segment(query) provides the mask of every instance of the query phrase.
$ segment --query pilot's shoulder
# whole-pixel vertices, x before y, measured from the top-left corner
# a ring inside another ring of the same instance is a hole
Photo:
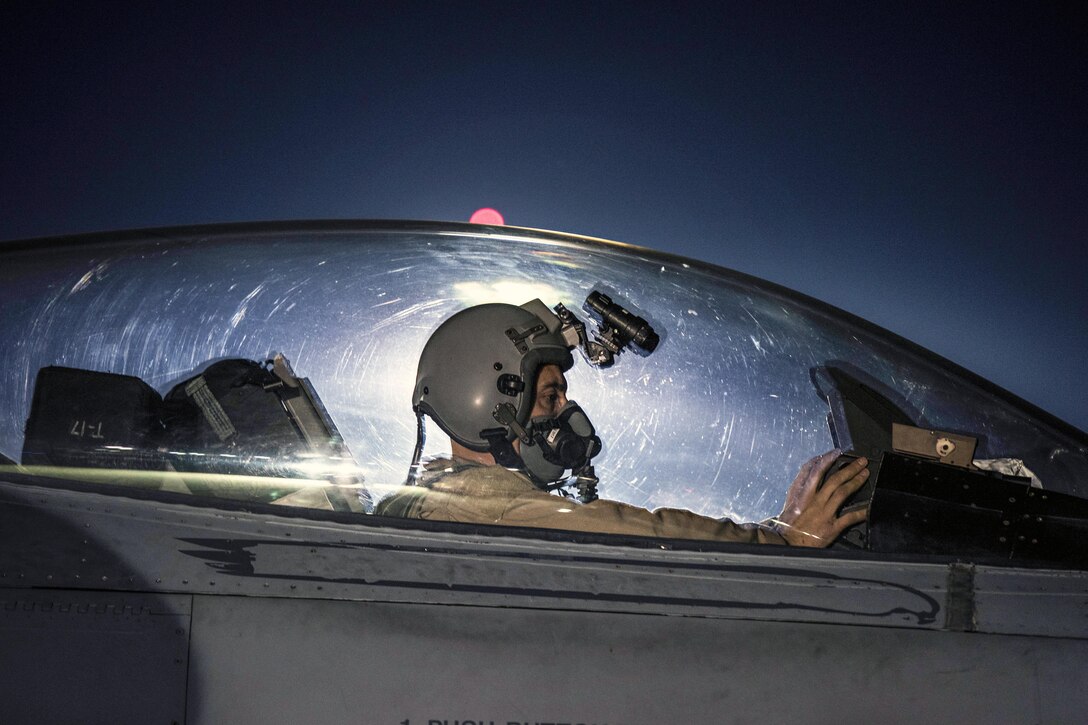
[[[373,515],[400,518],[421,518],[423,499],[427,493],[427,489],[417,486],[405,486],[381,499],[375,507]]]
[[[466,508],[479,513],[488,508],[484,519],[495,520],[501,517],[501,512],[508,502],[527,496],[552,498],[548,494],[536,488],[524,474],[495,465],[461,465],[443,461],[438,465],[428,464],[420,485],[404,486],[382,499],[374,510],[376,515],[404,518],[432,518],[462,521],[479,518],[475,516],[466,516]],[[496,505],[500,506],[495,512],[491,511]]]
[[[524,474],[496,465],[466,465],[452,467],[429,481],[426,486],[433,491],[471,496],[512,497],[536,492],[541,493]]]

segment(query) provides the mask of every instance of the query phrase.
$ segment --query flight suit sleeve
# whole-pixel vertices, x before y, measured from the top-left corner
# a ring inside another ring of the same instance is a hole
[[[410,509],[397,514],[405,517],[459,522],[665,538],[775,544],[784,545],[786,541],[770,527],[752,523],[739,524],[726,519],[714,519],[681,509],[665,508],[654,511],[619,502],[600,499],[586,505],[538,490],[529,481],[500,467],[479,467],[444,478],[430,490],[422,490],[412,496]]]
[[[784,545],[786,541],[771,528],[757,524],[739,524],[726,519],[714,519],[679,509],[665,508],[654,511],[618,502],[600,499],[591,503],[582,505],[550,495],[528,495],[517,497],[508,505],[497,523],[512,526],[539,527],[598,533],[606,533],[681,539],[709,540]]]

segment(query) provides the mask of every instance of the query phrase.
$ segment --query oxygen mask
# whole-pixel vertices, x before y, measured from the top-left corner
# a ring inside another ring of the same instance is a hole
[[[539,416],[531,419],[525,429],[526,435],[522,440],[520,455],[526,470],[537,484],[545,486],[563,479],[567,470],[577,472],[589,465],[591,459],[601,451],[602,443],[587,415],[575,401],[568,401],[555,416]]]

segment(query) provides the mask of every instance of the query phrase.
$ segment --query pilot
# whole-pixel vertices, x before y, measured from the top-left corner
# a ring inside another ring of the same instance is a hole
[[[802,467],[788,493],[785,508],[779,516],[764,523],[737,523],[670,508],[651,510],[601,498],[582,503],[550,492],[574,475],[592,476],[590,461],[602,448],[586,413],[569,397],[564,372],[572,368],[574,340],[544,303],[536,300],[524,305],[483,304],[460,311],[441,324],[426,343],[419,362],[413,400],[419,433],[409,485],[378,503],[376,514],[421,519],[659,537],[824,547],[866,516],[864,510],[836,515],[845,500],[862,486],[868,474],[863,458],[824,478],[838,454],[837,450],[811,459]],[[419,465],[424,437],[424,415],[432,419],[451,439],[452,457]]]

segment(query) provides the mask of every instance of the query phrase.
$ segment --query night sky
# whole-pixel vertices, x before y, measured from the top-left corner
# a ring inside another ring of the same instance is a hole
[[[693,257],[778,282],[862,316],[968,368],[1084,430],[1088,428],[1088,292],[1084,245],[1088,238],[1088,18],[1072,4],[932,3],[503,3],[7,2],[0,9],[0,239],[177,224],[317,218],[409,218],[465,221],[480,206],[496,207],[512,225],[577,232]]]

